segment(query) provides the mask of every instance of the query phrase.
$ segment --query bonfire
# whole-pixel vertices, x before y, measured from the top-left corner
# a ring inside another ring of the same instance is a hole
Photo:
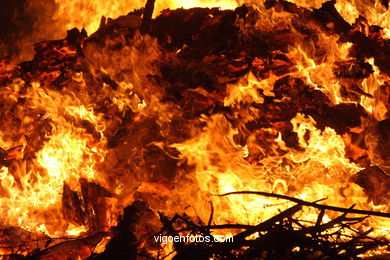
[[[0,259],[331,259],[390,258],[390,17],[388,1],[341,0],[325,1],[288,0],[193,2],[183,3],[149,0],[145,4],[129,0],[123,6],[95,1],[85,6],[75,1],[57,1],[56,12],[49,22],[42,18],[37,28],[19,21],[18,26],[33,30],[26,35],[10,30],[0,44],[8,52],[0,61]],[[28,43],[35,41],[34,52],[28,53]],[[28,0],[23,4],[30,8],[35,1]],[[40,16],[38,7],[34,9],[34,17]]]

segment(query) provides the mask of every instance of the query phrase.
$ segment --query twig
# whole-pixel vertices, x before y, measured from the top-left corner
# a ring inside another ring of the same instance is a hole
[[[251,227],[241,233],[234,236],[234,241],[238,241],[239,240],[244,239],[248,236],[256,232],[268,229],[271,226],[276,222],[280,221],[287,217],[289,217],[293,215],[300,210],[301,210],[301,206],[299,204],[288,209],[269,219],[253,227]]]
[[[255,227],[253,225],[237,224],[222,224],[220,225],[211,225],[203,226],[189,227],[176,230],[175,231],[175,232],[190,231],[201,231],[209,229],[210,230],[230,229],[246,229]]]
[[[219,196],[225,196],[232,195],[247,194],[258,195],[277,198],[291,201],[305,206],[314,207],[320,209],[336,211],[340,212],[358,214],[376,216],[388,218],[390,218],[390,213],[381,212],[365,210],[362,210],[350,208],[345,208],[315,203],[306,201],[296,198],[280,194],[270,193],[258,191],[238,191],[236,192],[232,192],[216,195]]]
[[[208,226],[210,226],[212,222],[214,213],[214,208],[212,202],[210,202],[211,209],[210,218],[209,216]]]

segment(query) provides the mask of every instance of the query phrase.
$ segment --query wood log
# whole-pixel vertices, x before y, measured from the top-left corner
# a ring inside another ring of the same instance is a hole
[[[140,30],[142,35],[148,32],[150,28],[151,19],[153,14],[155,0],[147,0],[144,10],[142,22]]]
[[[339,78],[360,79],[366,78],[374,72],[372,67],[369,63],[360,61],[356,59],[351,59],[347,61],[336,61],[333,65],[333,73]]]
[[[89,227],[91,233],[104,231],[107,226],[106,217],[107,212],[107,208],[106,197],[113,197],[106,189],[102,187],[98,184],[93,182],[89,182],[83,178],[79,180],[81,188],[86,216],[86,222]]]
[[[62,210],[64,218],[72,223],[76,224],[77,225],[84,225],[86,224],[85,213],[82,208],[82,203],[76,191],[71,190],[68,184],[64,183],[63,187],[62,204]]]
[[[146,244],[146,247],[150,247],[151,243],[155,243],[151,237],[158,232],[159,226],[160,224],[157,217],[145,202],[140,201],[136,201],[124,209],[124,213],[121,217],[117,226],[113,228],[113,237],[108,243],[104,252],[91,258],[95,260],[106,259],[137,259],[138,251],[138,246],[141,244]]]
[[[365,191],[368,196],[370,201],[377,205],[383,204],[387,204],[389,200],[390,194],[390,176],[386,175],[379,167],[369,166],[359,172],[350,179],[359,185],[359,186],[363,187]]]

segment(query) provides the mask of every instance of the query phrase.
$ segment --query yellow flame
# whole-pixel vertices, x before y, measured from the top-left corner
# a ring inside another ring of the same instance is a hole
[[[269,156],[261,160],[258,165],[252,165],[243,159],[246,153],[245,148],[235,144],[233,138],[237,131],[233,129],[222,115],[216,115],[207,120],[208,126],[194,138],[183,143],[174,145],[188,162],[195,167],[195,177],[202,192],[194,190],[192,196],[198,196],[192,203],[201,217],[207,220],[209,211],[206,201],[212,201],[215,211],[213,220],[217,223],[243,223],[253,224],[277,214],[279,210],[287,208],[291,203],[270,198],[248,195],[238,195],[220,198],[212,195],[235,191],[252,190],[258,190],[288,195],[310,201],[315,201],[326,198],[326,204],[349,208],[353,204],[357,204],[356,208],[371,209],[372,205],[368,202],[365,194],[361,187],[351,182],[349,178],[362,169],[345,158],[344,144],[342,139],[333,129],[327,128],[323,131],[318,130],[314,125],[314,120],[299,113],[292,121],[294,131],[298,133],[300,146],[306,148],[302,152],[286,147],[281,139],[277,137],[278,146],[284,149],[287,153],[282,156]],[[315,221],[318,213],[316,210],[309,210],[300,218]],[[380,222],[373,220],[377,228],[383,231],[387,230],[387,222]],[[337,215],[333,212],[328,212],[328,219]],[[382,210],[388,210],[386,205],[380,205]],[[309,132],[309,139],[305,138]]]
[[[51,133],[44,138],[48,139],[43,143],[43,147],[36,154],[33,164],[26,165],[26,162],[16,164],[16,168],[10,169],[3,167],[1,171],[1,184],[3,191],[7,195],[0,200],[2,221],[10,225],[14,225],[33,230],[39,226],[37,230],[51,235],[74,234],[86,228],[80,227],[72,227],[66,232],[67,226],[66,221],[55,221],[62,218],[61,207],[62,188],[64,183],[68,183],[72,189],[79,190],[78,178],[86,178],[92,180],[98,179],[95,168],[96,163],[103,161],[105,153],[102,149],[105,139],[95,141],[90,134],[73,126],[75,122],[71,122],[74,115],[78,119],[89,120],[96,125],[96,131],[105,129],[98,122],[98,117],[92,111],[76,103],[80,101],[65,93],[59,94],[53,91],[44,92],[37,83],[33,85],[25,97],[29,99],[32,106],[47,112],[42,118],[49,120],[52,128]],[[25,121],[25,123],[33,123],[33,121]]]
[[[59,7],[53,17],[54,21],[63,25],[69,30],[75,27],[80,28],[85,28],[89,34],[95,32],[99,27],[102,16],[116,18],[122,15],[125,15],[135,9],[143,8],[146,2],[141,0],[121,1],[112,0],[104,1],[97,1],[77,0],[73,1],[55,0]],[[157,16],[162,10],[167,9],[187,8],[198,7],[218,7],[224,9],[233,9],[239,5],[235,0],[211,0],[207,1],[197,0],[163,0],[155,2],[154,16]]]

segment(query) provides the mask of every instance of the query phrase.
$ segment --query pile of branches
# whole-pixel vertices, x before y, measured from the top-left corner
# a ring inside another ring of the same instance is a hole
[[[381,248],[383,257],[390,256],[390,241],[385,238],[369,237],[373,229],[364,230],[361,226],[368,216],[358,217],[348,217],[349,212],[353,208],[343,209],[344,213],[330,221],[323,223],[325,209],[320,209],[316,223],[299,220],[299,213],[302,209],[303,205],[299,203],[257,225],[243,225],[237,224],[211,225],[211,221],[207,224],[192,221],[186,216],[177,215],[172,218],[160,216],[164,225],[162,234],[168,236],[182,236],[187,233],[193,236],[211,237],[210,242],[192,242],[186,241],[174,242],[175,255],[173,259],[291,259],[359,259],[365,253],[374,249]],[[223,242],[214,242],[213,232],[218,234],[218,230],[227,230],[232,231],[237,234]]]
[[[295,205],[283,211],[271,218],[256,225],[240,224],[214,224],[213,219],[214,210],[212,209],[208,223],[183,214],[170,217],[160,213],[159,220],[144,201],[135,201],[125,209],[117,226],[113,227],[110,233],[100,232],[90,236],[74,239],[63,239],[47,249],[33,251],[25,257],[17,254],[7,255],[5,259],[62,259],[66,257],[73,259],[79,258],[92,260],[115,259],[164,259],[168,257],[176,260],[199,259],[322,259],[358,259],[369,256],[363,254],[376,249],[380,249],[383,260],[390,255],[390,242],[386,237],[370,236],[374,229],[365,227],[364,222],[371,216],[378,216],[390,218],[390,213],[357,210],[352,207],[348,208],[333,207],[315,202],[309,202],[282,195],[259,192],[237,192],[221,195],[224,196],[239,194],[254,194],[285,199],[295,202]],[[167,244],[155,239],[160,236],[180,237],[184,239],[173,243],[174,251],[168,253],[161,247]],[[319,209],[317,220],[313,222],[302,220],[302,216],[308,207]],[[97,245],[105,237],[111,237],[102,253],[94,253]],[[340,212],[339,216],[331,220],[324,221],[325,212],[330,210]],[[225,241],[221,241],[213,234],[218,233],[222,230],[235,234],[231,237],[225,237]],[[158,221],[162,227],[158,233],[154,233],[145,226],[151,226]],[[209,239],[198,240],[189,238],[201,237]],[[46,244],[54,242],[46,238]],[[39,241],[28,241],[33,244]],[[161,252],[157,254],[150,251]]]
[[[367,219],[371,216],[379,216],[390,219],[390,213],[358,210],[353,207],[347,208],[334,207],[316,202],[310,202],[278,194],[259,192],[237,192],[224,194],[220,196],[251,194],[278,198],[294,202],[294,205],[271,218],[256,225],[240,224],[215,224],[213,219],[214,211],[212,206],[209,220],[206,224],[198,218],[190,217],[185,214],[169,217],[159,213],[159,221],[162,227],[158,233],[144,232],[144,236],[139,235],[140,225],[151,224],[156,218],[146,203],[141,201],[136,201],[125,209],[120,222],[113,230],[113,235],[104,252],[92,255],[90,259],[97,260],[110,258],[115,259],[159,259],[172,258],[176,260],[199,259],[358,259],[369,256],[363,254],[379,248],[381,257],[385,258],[390,256],[390,242],[387,237],[370,236],[374,229],[365,225]],[[302,220],[302,214],[314,208],[318,209],[318,216],[315,222]],[[328,211],[339,212],[339,216],[331,220],[325,220],[324,216]],[[231,237],[226,236],[224,242],[214,234],[220,234],[221,230],[235,235]],[[166,246],[169,241],[173,244],[174,251],[169,253],[160,246]],[[151,250],[158,253],[150,254]]]

